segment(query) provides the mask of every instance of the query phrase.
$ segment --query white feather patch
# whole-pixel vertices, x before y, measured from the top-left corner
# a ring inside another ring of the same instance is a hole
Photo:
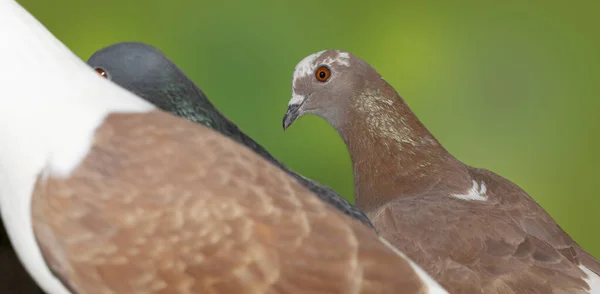
[[[486,195],[487,188],[484,182],[481,182],[481,186],[476,182],[478,181],[473,180],[473,186],[468,190],[466,194],[453,194],[451,195],[459,199],[466,200],[486,201],[488,198]]]
[[[333,57],[328,57],[323,60],[320,64],[324,64],[330,66],[330,67],[335,63],[336,63],[342,66],[349,67],[350,65],[350,57],[349,53],[337,50],[335,51],[339,54],[337,56]]]
[[[432,294],[447,294],[448,292],[428,274],[419,266],[415,263],[402,252],[392,245],[383,237],[379,237],[382,243],[383,243],[394,251],[394,252],[407,261],[421,280],[427,287],[427,292],[425,293]]]
[[[351,66],[350,65],[349,60],[350,60],[350,56],[348,52],[346,52],[338,51],[339,55],[338,56],[338,62],[343,65],[347,67]]]
[[[293,77],[293,87],[295,87],[295,81],[300,78],[311,75],[314,70],[313,62],[327,50],[323,50],[312,54],[306,57],[297,64],[294,70]]]
[[[582,265],[578,266],[587,276],[588,277],[584,279],[587,284],[589,285],[590,289],[588,293],[591,294],[600,294],[600,276],[599,276],[586,267]]]

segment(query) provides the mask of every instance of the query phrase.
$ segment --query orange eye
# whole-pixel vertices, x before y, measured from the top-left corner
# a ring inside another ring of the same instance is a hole
[[[95,71],[101,76],[105,78],[107,78],[107,74],[103,69],[99,68],[95,68]]]
[[[321,82],[325,82],[328,81],[331,75],[330,69],[329,68],[325,66],[320,66],[315,72],[315,76],[317,80]]]

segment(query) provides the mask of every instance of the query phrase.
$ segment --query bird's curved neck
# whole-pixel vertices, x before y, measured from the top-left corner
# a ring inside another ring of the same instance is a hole
[[[154,101],[160,108],[217,131],[230,138],[246,146],[274,164],[288,171],[287,167],[271,155],[265,148],[243,132],[238,126],[218,110],[201,90],[190,80],[180,72],[182,78],[177,80],[182,84],[169,88],[168,93],[159,93],[167,95],[170,99],[166,103],[163,95]]]
[[[367,86],[363,92],[352,99],[348,107],[346,124],[341,127],[339,131],[349,150],[353,164],[356,200],[357,206],[368,214],[387,202],[399,197],[418,195],[439,187],[440,180],[453,171],[464,172],[464,166],[448,153],[417,118],[402,99],[390,85],[382,80]]]

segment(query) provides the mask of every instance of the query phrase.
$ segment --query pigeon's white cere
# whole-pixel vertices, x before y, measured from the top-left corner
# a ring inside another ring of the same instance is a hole
[[[0,95],[0,208],[5,227],[21,261],[38,284],[47,294],[71,293],[52,275],[43,259],[34,236],[30,214],[31,195],[38,174],[49,174],[66,177],[77,167],[87,154],[92,142],[94,132],[108,114],[115,112],[144,112],[152,110],[154,106],[105,79],[101,77],[58,40],[41,24],[14,0],[0,0],[0,61],[2,65]]]
[[[584,279],[587,284],[589,285],[590,289],[588,293],[593,294],[600,294],[600,276],[596,274],[592,271],[586,267],[582,265],[578,266],[587,276],[588,277]]]
[[[411,266],[423,282],[427,287],[427,292],[424,293],[433,294],[447,294],[448,292],[428,274],[419,266],[415,263],[407,256],[392,245],[383,237],[379,237],[382,243],[383,243],[391,249],[398,255],[407,261]]]
[[[487,190],[486,186],[484,182],[481,182],[481,188],[477,182],[477,181],[473,180],[473,186],[468,190],[466,194],[455,194],[451,195],[459,199],[466,200],[486,201],[488,198],[486,195],[486,190]]]
[[[298,105],[302,103],[305,98],[305,97],[301,95],[297,95],[293,90],[293,94],[288,104],[288,106],[294,105]]]

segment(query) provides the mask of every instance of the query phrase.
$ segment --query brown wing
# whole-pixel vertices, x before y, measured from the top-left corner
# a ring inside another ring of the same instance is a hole
[[[112,114],[97,132],[93,148],[81,166],[66,180],[39,177],[32,206],[36,236],[51,270],[75,293],[371,293],[422,293],[426,288],[408,263],[379,241],[375,233],[363,225],[341,214],[322,202],[291,178],[246,148],[208,129],[159,112],[149,114],[123,115]]]
[[[434,192],[430,195],[422,195],[418,197],[399,199],[383,208],[372,221],[382,235],[425,269],[451,293],[587,293],[588,286],[584,281],[585,274],[578,267],[584,258],[587,268],[598,270],[598,261],[582,250],[554,221],[537,203],[518,187],[505,179],[486,170],[471,169],[474,180],[486,182],[488,201],[464,201]]]
[[[0,293],[40,294],[44,294],[42,291],[29,275],[22,265],[15,252],[9,240],[1,218],[0,219]]]

